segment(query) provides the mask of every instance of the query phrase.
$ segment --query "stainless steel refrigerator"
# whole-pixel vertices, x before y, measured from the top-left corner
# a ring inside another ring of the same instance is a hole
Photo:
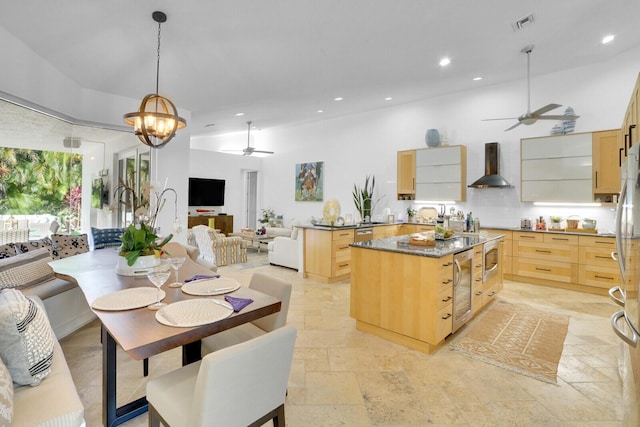
[[[620,347],[620,370],[623,386],[624,426],[640,426],[640,280],[639,272],[640,260],[640,143],[634,146],[629,150],[627,160],[622,169],[622,183],[616,216],[616,237],[617,253],[611,255],[618,260],[621,272],[622,284],[610,289],[609,293],[614,301],[623,307],[611,317],[611,322],[614,332],[626,343]]]

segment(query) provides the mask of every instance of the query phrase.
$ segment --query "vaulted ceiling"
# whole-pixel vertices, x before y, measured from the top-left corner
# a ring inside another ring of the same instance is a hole
[[[486,0],[482,1],[402,0],[111,0],[107,1],[53,0],[46,2],[22,1],[4,2],[0,16],[0,25],[81,87],[137,99],[155,91],[157,35],[157,25],[150,16],[154,10],[164,11],[169,18],[162,26],[159,92],[193,114],[189,125],[192,136],[245,130],[247,119],[262,128],[343,115],[524,78],[526,74],[526,56],[520,51],[526,44],[536,45],[530,61],[532,76],[603,61],[640,44],[640,1],[636,0]],[[515,22],[532,14],[534,20],[514,31]],[[600,40],[607,34],[615,34],[615,41],[604,46]],[[442,68],[438,62],[448,56],[452,64]],[[2,66],[20,66],[5,58]]]

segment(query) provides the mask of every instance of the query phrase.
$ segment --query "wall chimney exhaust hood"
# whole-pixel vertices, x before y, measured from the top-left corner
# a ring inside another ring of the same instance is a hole
[[[503,178],[499,174],[499,145],[497,142],[485,143],[485,175],[467,187],[474,188],[508,188],[512,186]]]

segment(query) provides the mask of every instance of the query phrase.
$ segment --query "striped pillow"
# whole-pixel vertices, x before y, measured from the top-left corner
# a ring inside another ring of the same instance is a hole
[[[54,334],[44,310],[34,301],[25,297],[20,291],[13,289],[5,289],[0,292],[0,356],[5,363],[11,375],[13,382],[22,385],[37,386],[50,373],[53,356],[54,342]]]
[[[46,281],[54,278],[54,272],[48,263],[53,261],[47,248],[41,248],[17,255],[4,259],[0,259],[0,289],[13,288],[23,289]]]

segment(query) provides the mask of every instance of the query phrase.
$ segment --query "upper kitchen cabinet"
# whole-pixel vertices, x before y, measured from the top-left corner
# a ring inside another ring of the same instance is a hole
[[[577,133],[566,135],[521,139],[521,200],[528,202],[565,202],[588,203],[593,201],[592,186],[592,133]]]
[[[467,167],[465,146],[458,145],[423,149],[416,150],[416,182],[415,199],[423,201],[466,201],[466,171]]]
[[[640,73],[637,80],[631,95],[627,110],[626,111],[622,127],[622,133],[624,136],[622,147],[625,158],[629,148],[634,144],[640,142]]]
[[[397,196],[398,200],[414,200],[416,192],[416,150],[406,150],[397,152]]]
[[[614,200],[614,195],[618,195],[620,188],[620,172],[623,159],[622,132],[618,129],[615,130],[592,132],[592,149],[593,175],[592,180],[594,201],[611,202]]]

